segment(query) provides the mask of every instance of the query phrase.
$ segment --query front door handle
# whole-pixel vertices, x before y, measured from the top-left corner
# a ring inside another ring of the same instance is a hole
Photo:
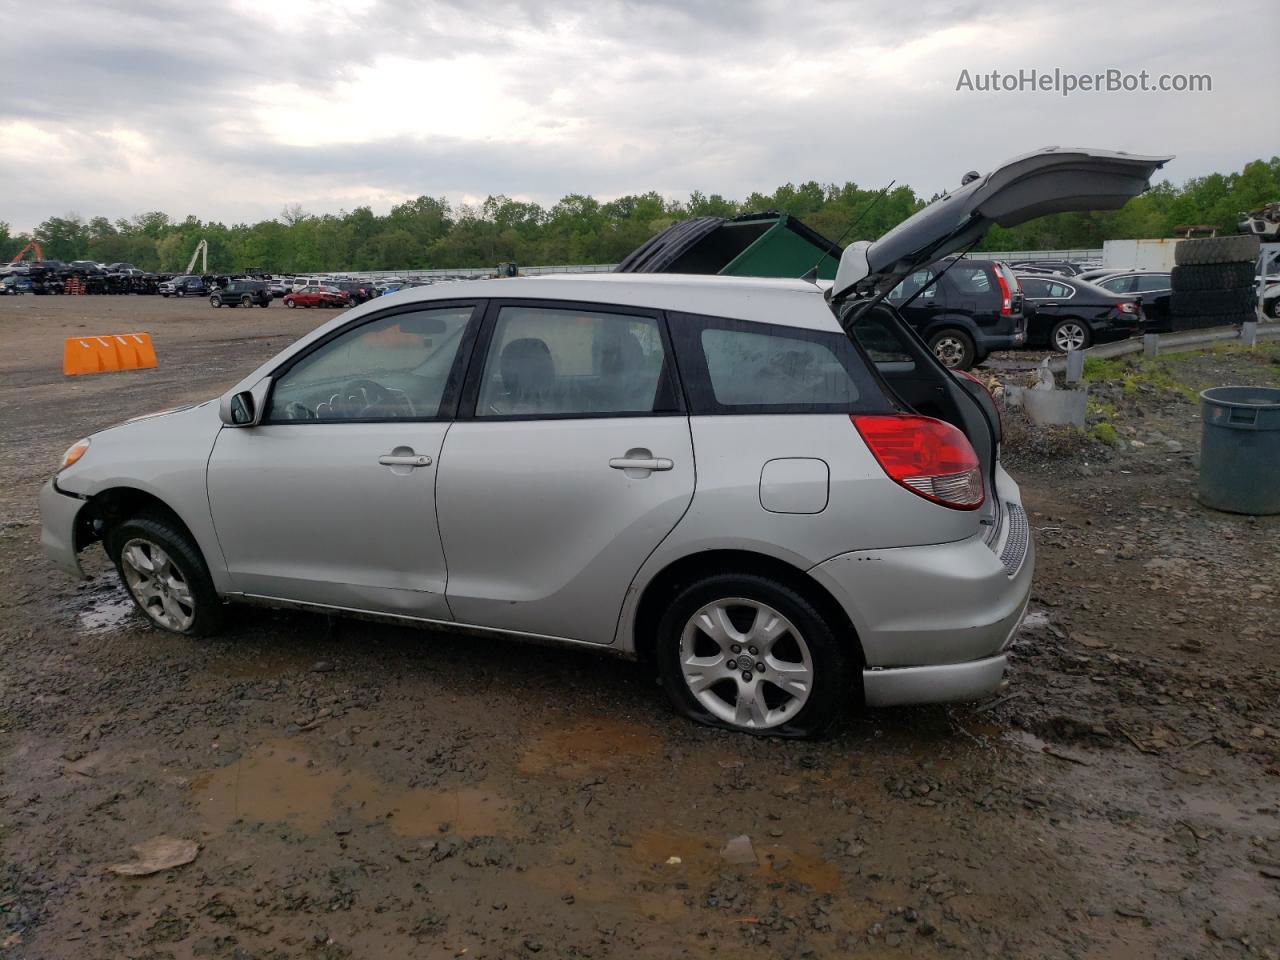
[[[421,467],[430,465],[432,461],[429,455],[408,455],[384,454],[378,458],[379,464],[389,466],[398,466]]]
[[[673,461],[666,458],[643,458],[621,457],[610,459],[608,463],[611,468],[621,470],[666,471],[673,469]]]

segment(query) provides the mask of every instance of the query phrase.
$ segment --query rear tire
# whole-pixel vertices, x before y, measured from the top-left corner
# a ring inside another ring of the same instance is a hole
[[[188,636],[207,636],[219,630],[223,617],[223,609],[199,549],[187,532],[171,518],[162,513],[148,513],[127,520],[112,529],[106,539],[106,547],[124,586],[136,606],[152,625],[170,632]]]
[[[941,363],[951,369],[968,370],[974,365],[976,357],[975,345],[971,336],[963,331],[956,329],[946,329],[933,333],[927,344]]]
[[[1173,294],[1171,302],[1171,311],[1174,316],[1194,317],[1251,311],[1256,307],[1256,291],[1251,287],[1217,290],[1186,291]]]
[[[1084,350],[1091,344],[1092,339],[1089,327],[1084,321],[1077,318],[1065,318],[1056,322],[1051,331],[1049,339],[1051,348],[1055,351],[1064,354],[1072,350]]]
[[[1255,286],[1255,268],[1253,264],[1244,262],[1221,264],[1192,264],[1174,267],[1171,274],[1171,286],[1175,294],[1191,291],[1251,288]]]
[[[661,683],[675,710],[698,723],[755,735],[806,738],[825,735],[837,720],[844,704],[855,698],[849,689],[851,658],[817,608],[802,594],[780,581],[760,575],[723,573],[708,576],[683,589],[669,604],[657,628],[656,659]]]

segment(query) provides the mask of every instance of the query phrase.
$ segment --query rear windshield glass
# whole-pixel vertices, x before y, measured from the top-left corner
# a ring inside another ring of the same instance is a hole
[[[884,407],[885,401],[859,354],[843,333],[726,319],[673,315],[672,333],[693,414],[796,413],[857,412]]]

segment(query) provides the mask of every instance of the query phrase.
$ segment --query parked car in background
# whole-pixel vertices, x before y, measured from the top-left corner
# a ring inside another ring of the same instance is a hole
[[[209,298],[211,305],[215,307],[227,306],[232,307],[241,306],[248,307],[252,306],[269,307],[273,298],[267,283],[259,280],[237,279],[229,282],[223,287],[213,291]]]
[[[11,273],[0,279],[0,294],[10,295],[33,294],[37,292],[35,283],[28,274]]]
[[[1084,281],[1096,283],[1100,279],[1109,276],[1125,272],[1122,268],[1108,267],[1094,267],[1083,271],[1076,275],[1076,278]]]
[[[998,261],[964,258],[959,260],[944,259],[912,272],[888,294],[887,302],[900,309],[906,319],[947,367],[966,370],[984,361],[991,352],[1021,346],[1027,337],[1022,294],[1017,278],[1007,265]]]
[[[1126,339],[1142,330],[1142,315],[1138,302],[1076,278],[1056,277],[1028,274],[1018,274],[1023,291],[1028,322],[1027,346],[1052,349],[1059,352],[1084,349],[1094,344]]]
[[[377,295],[372,281],[342,280],[332,285],[349,294],[353,303],[358,304],[363,303]]]
[[[66,272],[86,277],[95,277],[104,275],[105,271],[101,265],[95,261],[83,260],[78,260],[67,263],[66,268]]]
[[[200,296],[208,292],[208,287],[203,277],[195,275],[182,275],[160,283],[156,291],[163,297],[176,296],[174,297]]]
[[[1039,272],[1044,271],[1067,276],[1074,276],[1082,273],[1082,268],[1073,262],[1064,260],[1028,260],[1024,261],[1009,262],[1009,266],[1016,272],[1032,271]]]
[[[1267,278],[1262,291],[1261,302],[1265,315],[1273,319],[1280,319],[1280,277],[1271,276]]]
[[[289,308],[302,307],[334,307],[343,308],[351,306],[352,299],[350,294],[336,287],[328,286],[306,286],[301,291],[296,290],[286,295],[283,299],[284,305]]]
[[[1171,313],[1172,285],[1170,272],[1132,270],[1113,273],[1092,282],[1110,293],[1133,297],[1140,300],[1146,328],[1149,332],[1168,331],[1171,326]]]

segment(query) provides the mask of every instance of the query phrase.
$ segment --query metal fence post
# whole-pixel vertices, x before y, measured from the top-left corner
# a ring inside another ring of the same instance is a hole
[[[1148,333],[1143,335],[1143,351],[1145,359],[1154,359],[1158,357],[1159,353],[1159,334]]]
[[[1246,321],[1242,324],[1240,338],[1242,345],[1252,349],[1256,346],[1257,338],[1257,320],[1252,321]]]
[[[1078,384],[1082,380],[1084,368],[1085,357],[1083,351],[1072,349],[1066,354],[1065,380],[1068,385]]]

